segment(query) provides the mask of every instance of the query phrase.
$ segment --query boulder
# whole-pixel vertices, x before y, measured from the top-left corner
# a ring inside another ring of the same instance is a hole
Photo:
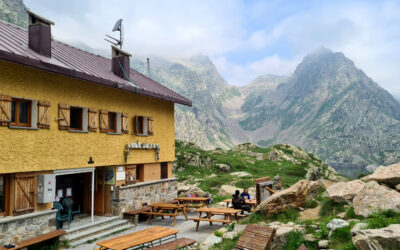
[[[366,217],[370,215],[374,212],[378,210],[394,210],[400,212],[400,193],[385,186],[381,185],[374,181],[369,181],[365,186],[353,199],[353,205],[355,213],[362,216]]]
[[[225,172],[229,172],[231,168],[229,165],[225,164],[216,164],[216,166],[220,171]]]
[[[279,250],[283,249],[283,248],[287,242],[287,239],[290,232],[295,231],[299,231],[303,233],[305,233],[305,229],[303,226],[295,224],[290,222],[286,224],[283,223],[278,221],[275,221],[265,225],[269,227],[277,229],[276,230],[276,232],[271,243],[270,249]],[[263,224],[265,223],[261,223],[259,224]]]
[[[360,223],[356,223],[351,229],[351,233],[354,233],[361,230],[367,229],[368,225],[367,223],[359,222]]]
[[[238,191],[243,192],[243,189],[238,188],[230,185],[222,185],[219,190],[218,195],[219,196],[232,196],[235,192],[236,190],[240,190]]]
[[[309,199],[316,197],[321,186],[317,181],[300,180],[289,188],[276,193],[270,196],[259,205],[256,210],[264,213],[269,214],[278,213],[284,211],[290,207],[296,208],[300,207],[304,207],[305,201]]]
[[[350,202],[358,192],[359,192],[364,188],[365,184],[363,181],[357,180],[352,180],[354,181],[344,182],[338,182],[331,185],[326,189],[329,198],[339,203],[341,203]]]
[[[229,175],[240,177],[251,177],[252,175],[246,172],[234,172]]]
[[[318,241],[318,248],[321,249],[327,249],[329,245],[329,241],[327,240],[322,240]]]
[[[377,168],[374,172],[374,173],[363,178],[363,180],[370,181],[375,181],[381,184],[385,184],[391,187],[393,187],[400,183],[400,163],[396,164],[395,164],[388,166],[382,166]]]
[[[177,188],[177,192],[179,196],[185,196],[188,194],[192,195],[195,194],[200,197],[205,195],[206,193],[198,187],[197,186],[196,184],[191,185],[187,184],[179,183],[178,181]]]
[[[376,250],[393,249],[400,249],[400,224],[392,224],[387,227],[379,229],[372,229],[362,230],[354,232],[352,240],[354,245],[359,249],[372,249]]]
[[[199,247],[201,250],[205,250],[209,249],[214,245],[222,242],[222,238],[214,235],[215,234],[211,234],[211,235],[207,237],[205,241],[201,243]]]
[[[349,223],[346,221],[342,219],[332,219],[327,225],[328,228],[332,230],[330,231],[335,231],[336,229],[345,227],[349,226]]]

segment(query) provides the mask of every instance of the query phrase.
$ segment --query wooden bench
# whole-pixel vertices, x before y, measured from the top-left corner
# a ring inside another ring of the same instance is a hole
[[[197,222],[196,227],[196,232],[198,232],[200,221],[206,221],[210,222],[210,226],[214,222],[222,223],[224,225],[228,225],[233,221],[224,219],[217,219],[207,218],[201,217],[203,218],[188,218],[188,220],[193,220],[196,224]]]
[[[150,207],[145,207],[141,208],[129,211],[123,213],[124,216],[131,216],[140,214],[144,212],[148,212],[152,210],[151,209]]]
[[[180,239],[165,243],[154,247],[149,248],[147,249],[158,250],[172,250],[179,249],[185,247],[190,246],[196,243],[196,241],[188,238],[180,238]]]
[[[12,248],[10,248],[0,247],[1,250],[14,249],[19,249],[27,247],[55,238],[63,235],[67,233],[66,232],[62,230],[57,230],[50,232],[30,239],[18,242],[15,243],[16,247]]]
[[[143,212],[140,214],[149,215],[153,215],[166,216],[175,217],[179,215],[179,214],[170,213],[154,212]]]
[[[248,224],[241,235],[234,249],[239,250],[265,250],[269,248],[270,244],[271,243],[276,231],[276,229],[264,226],[257,225],[253,224]]]

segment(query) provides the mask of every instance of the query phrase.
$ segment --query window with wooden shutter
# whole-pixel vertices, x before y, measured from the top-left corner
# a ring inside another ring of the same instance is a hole
[[[148,121],[148,135],[154,135],[153,128],[153,117],[147,117]]]
[[[106,133],[107,131],[108,133],[108,125],[109,121],[108,120],[108,111],[100,110],[99,120],[100,124],[100,132]]]
[[[59,104],[59,115],[58,119],[59,127],[60,130],[68,130],[70,127],[70,105],[63,104]]]
[[[39,128],[45,129],[49,129],[50,127],[50,102],[44,101],[38,101],[38,122],[37,124]]]
[[[160,164],[161,168],[161,179],[167,179],[168,177],[168,162],[163,162]]]
[[[88,130],[92,132],[97,132],[97,110],[93,109],[88,109]]]
[[[14,191],[15,195],[14,204],[14,215],[24,214],[26,213],[33,212],[34,210],[34,203],[35,191],[34,193],[35,187],[34,189],[35,181],[35,176],[32,174],[16,174],[15,177],[15,182]]]
[[[128,114],[124,113],[122,113],[121,116],[121,132],[124,134],[128,134],[129,132],[129,123]]]
[[[128,165],[130,166],[126,166],[125,169],[126,184],[135,184],[136,182],[136,165]]]
[[[7,126],[10,124],[11,120],[11,100],[12,100],[10,96],[0,95],[0,126]]]

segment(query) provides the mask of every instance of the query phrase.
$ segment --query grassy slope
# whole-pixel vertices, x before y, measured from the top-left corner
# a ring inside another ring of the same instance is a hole
[[[308,154],[309,159],[299,158],[295,158],[300,164],[295,164],[289,161],[273,161],[267,158],[270,151],[278,149],[291,157],[293,153],[287,145],[277,145],[267,148],[256,147],[250,144],[242,144],[232,150],[218,150],[207,151],[203,150],[191,143],[176,141],[177,169],[174,174],[179,178],[179,181],[186,181],[191,184],[198,183],[201,189],[214,195],[218,192],[219,187],[224,184],[233,185],[242,188],[255,185],[254,179],[267,176],[273,177],[278,174],[282,177],[282,181],[283,187],[287,187],[304,178],[310,163],[316,166],[321,166],[322,162],[311,154]],[[252,177],[239,178],[228,173],[220,171],[215,165],[220,163],[227,164],[231,167],[231,172],[238,172],[238,171],[250,173]],[[200,166],[195,166],[189,162],[194,158],[198,159],[201,163]],[[264,158],[257,161],[257,157]],[[215,177],[209,178],[213,173]]]

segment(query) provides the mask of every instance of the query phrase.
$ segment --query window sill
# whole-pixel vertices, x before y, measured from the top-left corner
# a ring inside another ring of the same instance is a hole
[[[76,133],[89,133],[89,131],[77,130],[68,130],[69,132]]]
[[[150,135],[142,134],[136,134],[136,136],[143,137],[148,137]]]
[[[14,129],[18,129],[33,130],[39,130],[39,128],[28,127],[14,126],[9,126],[9,128]]]
[[[107,132],[106,134],[111,135],[124,135],[121,133],[111,132]]]

